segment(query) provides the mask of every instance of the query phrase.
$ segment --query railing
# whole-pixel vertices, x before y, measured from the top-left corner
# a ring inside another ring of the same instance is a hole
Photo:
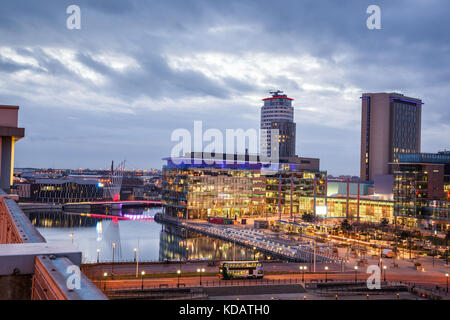
[[[60,299],[64,300],[77,299],[106,299],[102,292],[95,287],[86,276],[80,273],[78,279],[81,286],[70,289],[66,279],[73,274],[67,274],[68,267],[80,266],[81,260],[81,252],[65,245],[47,244],[45,239],[34,227],[15,201],[14,197],[1,192],[0,197],[0,244],[4,244],[0,248],[0,265],[4,267],[0,269],[0,276],[3,280],[4,288],[10,290],[1,290],[0,299]],[[66,256],[72,257],[70,261]]]
[[[341,260],[333,255],[315,251],[311,248],[292,248],[286,245],[273,243],[266,243],[266,241],[257,239],[257,235],[253,234],[253,239],[249,238],[252,234],[245,233],[245,231],[238,231],[226,229],[215,228],[209,225],[205,226],[191,224],[174,218],[163,215],[158,215],[155,219],[173,223],[179,226],[195,232],[204,234],[227,241],[232,242],[250,248],[254,247],[259,251],[274,256],[293,261],[300,262],[313,261],[314,257],[318,262],[341,263]],[[258,235],[262,237],[264,235]]]
[[[394,282],[401,285],[405,285],[409,287],[410,291],[415,291],[420,294],[421,293],[416,291],[423,291],[423,293],[430,295],[436,295],[440,297],[450,298],[450,294],[447,286],[441,286],[434,284],[423,283],[413,282],[404,281],[400,281],[398,282]]]
[[[185,282],[155,285],[140,281],[136,281],[136,286],[131,286],[116,288],[111,288],[107,281],[93,281],[95,285],[107,295],[117,292],[130,291],[145,291],[165,289],[186,289],[210,287],[235,287],[252,286],[275,285],[292,285],[297,284],[299,285],[305,283],[300,280],[302,279],[290,278],[292,279],[261,279],[245,280],[241,279],[227,280],[211,280],[199,282],[185,283]]]
[[[37,231],[23,212],[14,200],[5,195],[0,195],[0,244],[27,243],[42,243],[46,242],[42,235]]]

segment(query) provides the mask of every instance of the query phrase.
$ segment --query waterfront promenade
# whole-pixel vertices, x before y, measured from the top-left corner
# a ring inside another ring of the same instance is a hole
[[[344,261],[336,256],[327,245],[318,246],[314,240],[308,241],[293,245],[279,238],[279,236],[270,232],[251,228],[240,228],[232,226],[215,225],[198,221],[184,221],[166,216],[159,213],[155,218],[156,221],[172,224],[184,229],[227,241],[231,243],[238,244],[253,250],[261,252],[270,257],[282,259],[287,261],[298,262],[311,262],[315,263],[320,262],[342,265]]]

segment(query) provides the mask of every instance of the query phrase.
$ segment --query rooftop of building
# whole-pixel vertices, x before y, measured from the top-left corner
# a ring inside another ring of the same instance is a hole
[[[289,157],[287,158],[280,158],[275,162],[270,162],[271,159],[261,159],[259,155],[243,154],[226,154],[222,153],[214,154],[199,152],[191,152],[179,157],[174,158],[170,157],[162,158],[167,162],[167,166],[188,167],[217,168],[261,170],[278,171],[284,171],[307,170],[316,172],[320,171],[318,165],[320,160],[315,158]],[[317,164],[316,166],[310,167],[307,164],[305,168],[305,163]],[[289,165],[289,169],[285,167]]]
[[[431,153],[400,153],[398,156],[398,163],[415,163],[420,164],[418,163],[429,164],[431,163],[436,164],[450,164],[450,152],[444,151],[445,152]]]
[[[82,184],[87,185],[85,184],[92,185],[97,185],[99,182],[95,180],[73,179],[75,178],[53,178],[55,179],[49,178],[37,178],[39,179],[35,179],[34,183],[37,184],[51,184],[55,185],[58,184],[73,183]]]
[[[418,104],[424,104],[421,99],[407,96],[401,93],[393,92],[387,93],[389,92],[379,92],[377,93],[363,93],[361,98],[367,97],[375,95],[388,95],[391,100],[396,100],[413,103]]]
[[[277,91],[270,91],[270,93],[272,96],[272,97],[261,99],[264,101],[272,99],[280,99],[295,100],[291,98],[288,98],[286,94],[284,94],[284,92],[280,90],[275,90]]]

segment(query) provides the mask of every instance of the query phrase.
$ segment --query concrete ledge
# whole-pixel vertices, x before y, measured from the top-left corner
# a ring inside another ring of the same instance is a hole
[[[65,257],[71,260],[73,265],[81,266],[82,254],[80,250],[71,244],[45,243],[26,243],[22,244],[12,244],[0,245],[0,275],[34,274],[35,266],[35,257],[41,255],[51,255],[57,257]]]
[[[106,296],[94,285],[87,278],[84,274],[80,273],[79,284],[80,284],[79,288],[68,288],[67,282],[72,275],[72,273],[68,272],[68,268],[73,265],[72,261],[67,258],[55,258],[48,256],[38,256],[36,259],[36,269],[33,281],[33,287],[32,300],[107,300]]]
[[[21,138],[25,136],[25,130],[24,128],[10,127],[0,126],[0,136],[8,137]]]

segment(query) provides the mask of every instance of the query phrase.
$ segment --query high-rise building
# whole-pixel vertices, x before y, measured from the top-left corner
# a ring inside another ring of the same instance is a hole
[[[288,97],[280,90],[271,92],[272,97],[263,99],[264,103],[261,109],[261,123],[260,127],[261,131],[261,154],[269,157],[273,157],[272,152],[279,152],[279,158],[286,157],[295,157],[296,125],[294,121],[294,109],[292,106],[292,99]],[[277,128],[279,137],[278,140],[278,149],[272,145],[273,141],[273,137],[272,136]]]
[[[362,98],[361,152],[360,178],[364,181],[373,181],[376,175],[392,175],[392,168],[388,163],[398,162],[398,154],[403,153],[420,153],[421,143],[421,120],[422,100],[415,98],[407,97],[402,94],[396,93],[363,93]]]
[[[14,165],[14,150],[15,142],[24,136],[24,128],[18,128],[18,114],[19,106],[10,106],[0,105],[0,189],[3,189],[8,192],[12,184],[13,171]]]

